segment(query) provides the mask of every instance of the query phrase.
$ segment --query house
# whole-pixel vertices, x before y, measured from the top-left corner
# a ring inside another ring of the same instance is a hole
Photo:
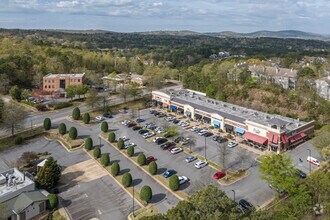
[[[6,219],[11,220],[28,220],[33,218],[46,211],[46,205],[48,200],[47,196],[48,192],[36,190],[34,181],[32,176],[27,173],[23,173],[16,169],[15,167],[4,172],[0,173],[0,202],[4,210],[0,210],[5,212]]]
[[[143,80],[144,80],[143,76],[135,73],[131,73],[127,74],[123,73],[119,73],[121,74],[117,74],[113,77],[109,76],[106,76],[102,77],[103,83],[108,89],[111,85],[115,84],[116,86],[120,84],[125,84],[134,83],[140,86],[143,86]]]
[[[319,95],[320,96],[325,99],[330,101],[330,76],[327,77],[315,80],[315,84],[317,91]]]
[[[85,73],[69,74],[51,74],[51,73],[43,77],[43,90],[47,91],[48,92],[60,91],[61,94],[65,93],[65,89],[70,85],[82,85],[84,81]]]

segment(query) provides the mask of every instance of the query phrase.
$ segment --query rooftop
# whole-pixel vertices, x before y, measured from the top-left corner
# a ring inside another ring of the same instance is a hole
[[[48,78],[46,79],[51,78],[65,77],[76,78],[81,78],[86,74],[84,73],[68,74],[55,74],[49,73],[51,74],[48,74],[42,78]]]
[[[184,104],[188,104],[195,108],[199,109],[206,112],[212,113],[216,113],[220,115],[225,118],[238,122],[242,124],[246,121],[256,122],[265,126],[270,126],[274,125],[290,131],[307,123],[299,120],[300,119],[295,119],[278,115],[265,113],[236,105],[220,101],[213,99],[207,97],[201,93],[190,90],[181,90],[171,91],[161,90],[171,96],[171,100]]]

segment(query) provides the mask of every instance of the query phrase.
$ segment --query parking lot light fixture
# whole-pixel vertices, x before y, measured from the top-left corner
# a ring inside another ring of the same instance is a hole
[[[135,217],[134,208],[134,183],[132,184],[133,192],[133,211],[132,214],[133,212],[133,217]]]
[[[204,152],[205,150],[204,154],[205,162],[207,160],[206,155],[206,136],[204,136],[205,138],[205,145]]]
[[[311,163],[309,161],[309,175],[311,172]],[[311,157],[311,150],[310,149],[306,149],[309,151],[309,157]]]
[[[99,137],[99,145],[101,148],[101,137]]]
[[[230,190],[232,191],[234,196],[233,195],[233,200],[235,203],[235,190]]]

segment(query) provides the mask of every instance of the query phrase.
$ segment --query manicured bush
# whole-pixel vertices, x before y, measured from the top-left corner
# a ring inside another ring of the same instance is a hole
[[[72,118],[75,120],[79,120],[80,118],[80,109],[77,107],[73,109],[72,114]]]
[[[120,150],[124,148],[124,142],[120,137],[119,141],[118,139],[117,148]]]
[[[169,179],[169,186],[171,190],[175,191],[179,189],[179,179],[177,175],[176,174],[172,175]]]
[[[15,145],[19,145],[23,143],[24,139],[20,136],[16,137],[14,141]]]
[[[43,124],[45,130],[49,130],[51,127],[51,119],[49,118],[45,118]]]
[[[141,152],[138,156],[137,161],[140,166],[147,164],[146,163],[146,156],[142,153]]]
[[[51,210],[53,210],[57,208],[58,206],[58,202],[59,204],[58,200],[58,196],[55,194],[48,194],[48,208]]]
[[[71,127],[69,130],[69,137],[73,140],[75,140],[77,137],[77,129],[75,127]]]
[[[100,163],[101,161],[101,163],[104,167],[108,166],[108,165],[110,161],[109,153],[103,153],[101,156]]]
[[[87,150],[91,150],[93,147],[93,142],[92,138],[89,137],[85,139],[85,149]]]
[[[131,186],[132,182],[132,177],[130,173],[125,173],[122,178],[122,185],[123,183],[124,187],[128,187]]]
[[[134,154],[134,147],[133,146],[129,146],[127,149],[127,153],[129,157],[132,157]]]
[[[90,116],[89,113],[84,113],[83,117],[83,121],[85,124],[89,124],[90,120]]]
[[[72,106],[73,104],[70,102],[65,102],[61,103],[55,104],[53,106],[54,110],[60,109]]]
[[[47,111],[48,109],[46,105],[42,104],[36,104],[35,107],[38,111]]]
[[[149,173],[153,175],[155,175],[157,172],[157,168],[158,170],[157,165],[155,161],[152,161],[149,165]]]
[[[146,202],[147,203],[149,202],[152,197],[152,189],[148,186],[146,185],[142,187],[140,193],[140,198],[141,200]]]
[[[93,151],[93,154],[94,158],[99,158],[101,155],[101,151],[99,147],[95,147]]]
[[[120,166],[119,166],[118,162],[114,162],[111,166],[111,173],[113,176],[117,176],[119,174],[120,170]]]
[[[59,126],[59,133],[62,135],[66,134],[67,130],[66,125],[63,123],[62,122]]]
[[[110,132],[108,136],[108,140],[110,143],[114,143],[116,138],[116,137],[114,132]]]
[[[101,131],[106,132],[108,131],[108,123],[105,121],[104,120],[101,124]]]

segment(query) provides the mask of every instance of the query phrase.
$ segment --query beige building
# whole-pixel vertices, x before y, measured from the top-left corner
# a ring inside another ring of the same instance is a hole
[[[82,85],[84,80],[85,73],[80,73],[76,74],[49,74],[43,77],[43,90],[50,92],[57,91],[59,90],[62,93],[64,93],[66,88],[70,85]]]

